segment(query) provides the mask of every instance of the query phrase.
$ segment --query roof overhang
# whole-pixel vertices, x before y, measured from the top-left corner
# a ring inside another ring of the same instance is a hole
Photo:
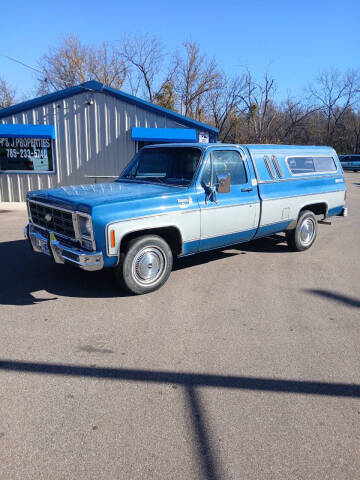
[[[133,127],[132,130],[132,140],[136,141],[155,142],[167,142],[171,143],[173,142],[178,143],[182,142],[187,143],[191,142],[196,143],[197,141],[197,133],[195,129],[179,128],[155,128]]]
[[[55,139],[55,130],[54,125],[43,125],[21,124],[0,124],[0,138],[48,138]]]

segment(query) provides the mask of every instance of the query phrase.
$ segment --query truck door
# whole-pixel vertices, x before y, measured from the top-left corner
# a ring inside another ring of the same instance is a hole
[[[238,150],[222,148],[213,150],[207,155],[198,187],[198,199],[201,215],[200,251],[249,240],[255,235],[258,224],[259,210],[259,199],[257,189],[253,184],[248,164],[242,157]],[[223,178],[230,173],[230,193],[220,193],[215,190],[219,178]]]

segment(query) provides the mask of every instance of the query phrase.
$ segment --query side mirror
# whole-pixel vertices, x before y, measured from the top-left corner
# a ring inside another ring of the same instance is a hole
[[[231,176],[229,172],[225,173],[218,173],[216,179],[216,189],[218,193],[229,193],[230,191]]]

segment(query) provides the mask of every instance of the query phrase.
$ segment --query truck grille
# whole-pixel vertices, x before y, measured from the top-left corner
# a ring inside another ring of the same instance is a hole
[[[49,206],[46,206],[42,204],[36,203],[30,201],[29,204],[30,212],[33,223],[41,227],[45,228],[54,232],[68,237],[75,238],[75,235],[72,217],[72,213]]]

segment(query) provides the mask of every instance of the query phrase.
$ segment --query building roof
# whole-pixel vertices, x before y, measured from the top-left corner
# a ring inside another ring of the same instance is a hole
[[[203,130],[217,134],[218,130],[216,128],[177,113],[121,91],[107,86],[99,82],[92,80],[79,85],[75,86],[52,93],[5,108],[0,110],[0,119],[15,114],[69,97],[87,91],[103,92],[130,104],[136,105],[146,110],[163,115],[184,125]]]

